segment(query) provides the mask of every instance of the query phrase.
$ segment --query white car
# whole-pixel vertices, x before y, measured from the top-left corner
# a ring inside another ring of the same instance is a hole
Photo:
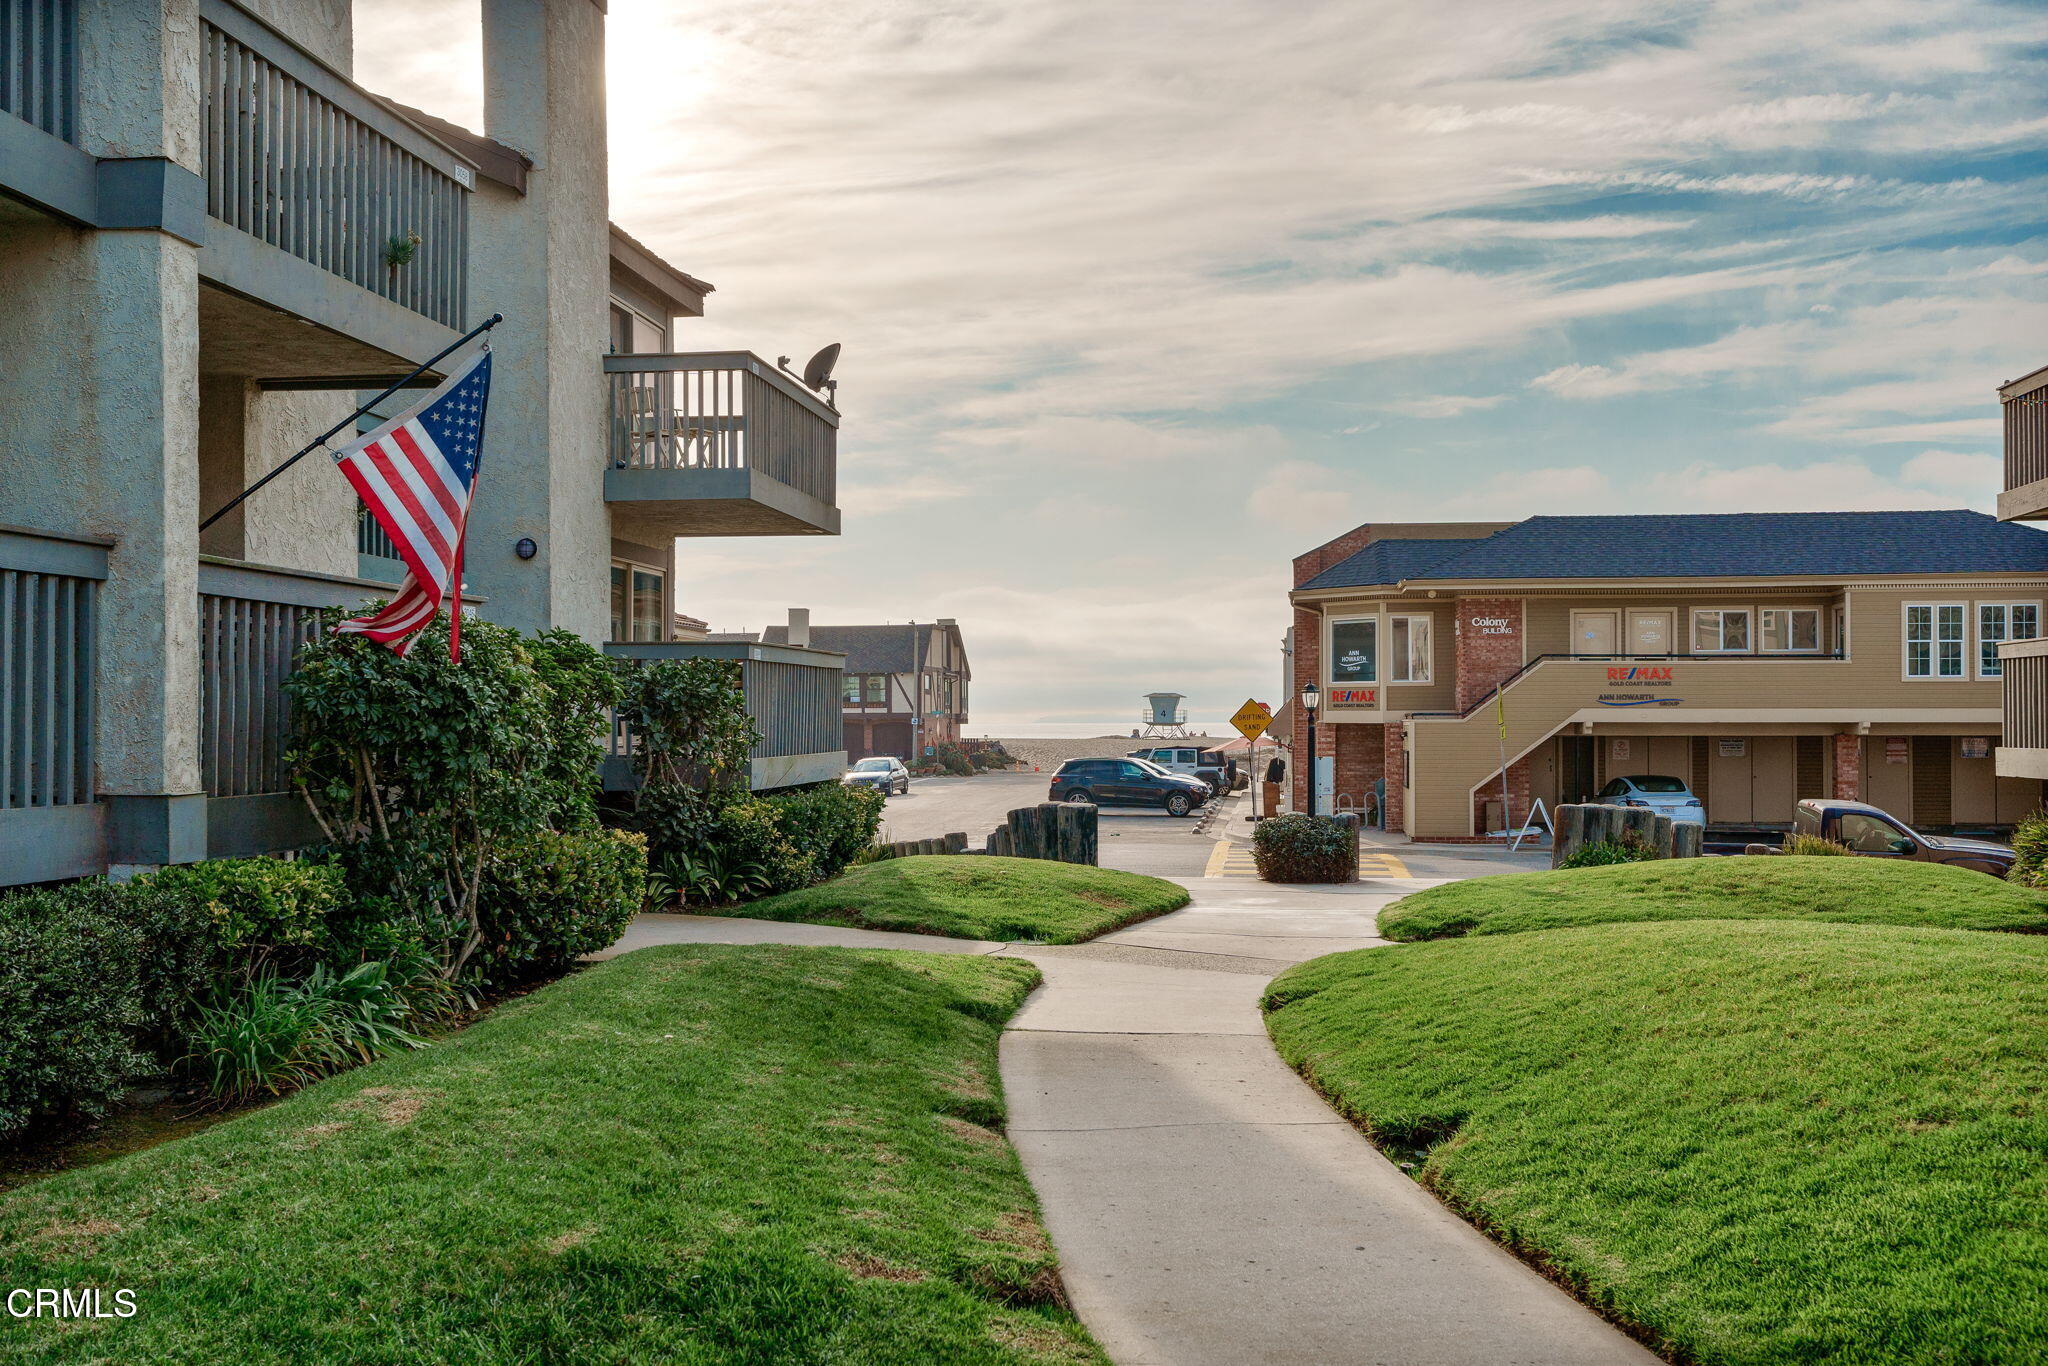
[[[1649,808],[1679,823],[1705,824],[1703,804],[1689,789],[1686,783],[1674,777],[1658,775],[1632,775],[1612,779],[1599,793],[1596,799],[1599,803]]]
[[[892,756],[870,756],[855,763],[842,778],[842,784],[850,786],[871,786],[882,792],[885,796],[891,793],[907,793],[910,783],[910,773],[902,761]]]

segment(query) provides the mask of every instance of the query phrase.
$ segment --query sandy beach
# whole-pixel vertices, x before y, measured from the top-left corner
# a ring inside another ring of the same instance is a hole
[[[1004,738],[997,741],[1026,767],[1036,766],[1048,773],[1069,759],[1123,756],[1136,749],[1175,742],[1169,740],[1133,738],[1127,733],[1087,738]],[[1191,735],[1184,738],[1187,744],[1202,748],[1218,743],[1223,737],[1204,735]]]

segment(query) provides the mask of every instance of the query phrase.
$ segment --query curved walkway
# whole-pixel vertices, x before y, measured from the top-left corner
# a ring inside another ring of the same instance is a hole
[[[1373,932],[1378,908],[1419,883],[1387,879],[1332,893],[1200,877],[1181,880],[1195,895],[1191,907],[1082,945],[1045,948],[695,915],[643,917],[612,952],[668,941],[774,942],[1012,954],[1038,963],[1046,978],[1002,1036],[1001,1072],[1010,1112],[1009,1135],[1039,1196],[1074,1308],[1119,1366],[1352,1366],[1654,1366],[1656,1359],[1457,1218],[1378,1153],[1284,1064],[1269,1044],[1257,1002],[1269,978],[1293,963],[1339,950],[1384,944]]]

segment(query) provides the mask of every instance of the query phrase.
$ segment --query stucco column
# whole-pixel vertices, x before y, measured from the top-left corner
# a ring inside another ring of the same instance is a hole
[[[197,858],[205,854],[205,804],[198,765],[198,251],[187,242],[147,229],[89,232],[82,240],[76,326],[86,338],[82,373],[52,383],[52,394],[70,393],[81,420],[74,448],[58,453],[77,524],[114,541],[98,605],[96,747],[97,789],[109,806],[110,857],[115,870]],[[87,1],[80,12],[80,142],[96,156],[165,159],[195,174],[201,171],[198,0]]]
[[[1862,799],[1862,766],[1861,737],[1852,733],[1839,733],[1831,736],[1833,781],[1832,796],[1839,800],[1857,801]]]
[[[609,256],[603,13],[589,0],[483,0],[486,133],[533,160],[524,197],[486,180],[471,202],[471,301],[474,320],[502,311],[506,321],[491,335],[495,359],[489,430],[467,537],[466,579],[485,599],[483,615],[526,631],[561,625],[594,642],[608,635],[610,512],[604,500],[607,395],[601,362],[606,349]],[[521,561],[514,550],[521,538],[534,539],[539,553]]]

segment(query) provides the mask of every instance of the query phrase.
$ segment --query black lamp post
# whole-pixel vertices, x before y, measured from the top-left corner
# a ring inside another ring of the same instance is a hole
[[[1320,690],[1314,682],[1310,682],[1303,689],[1300,700],[1307,718],[1307,793],[1308,815],[1316,815],[1316,718],[1320,700]]]

